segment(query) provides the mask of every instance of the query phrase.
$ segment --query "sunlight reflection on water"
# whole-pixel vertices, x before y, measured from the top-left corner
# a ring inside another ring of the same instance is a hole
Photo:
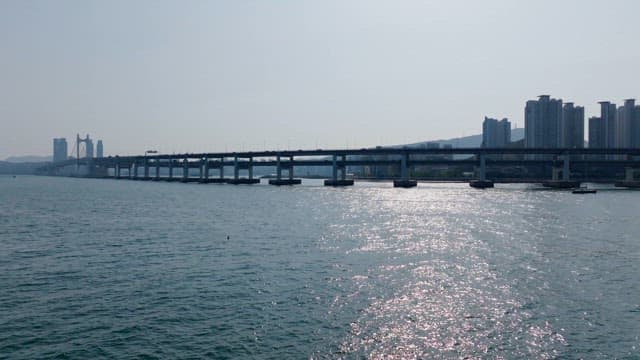
[[[347,251],[382,254],[389,264],[369,267],[366,275],[351,278],[360,295],[363,289],[387,289],[393,292],[379,297],[376,291],[369,299],[370,303],[351,325],[351,332],[340,348],[345,353],[367,354],[370,358],[495,357],[507,353],[517,357],[554,358],[567,342],[550,324],[536,322],[527,302],[499,272],[503,270],[489,264],[498,262],[492,257],[496,243],[504,246],[515,238],[519,231],[511,210],[504,209],[499,205],[506,203],[513,208],[514,198],[523,194],[506,193],[488,198],[482,194],[469,195],[468,190],[457,185],[442,185],[438,191],[391,192],[367,191],[352,200],[347,215],[348,221],[332,229],[336,238],[349,238],[358,245]],[[527,243],[519,243],[520,251],[534,251]],[[516,256],[507,252],[499,256]]]

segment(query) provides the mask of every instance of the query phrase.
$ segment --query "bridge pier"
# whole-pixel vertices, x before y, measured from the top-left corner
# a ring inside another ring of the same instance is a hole
[[[169,176],[166,178],[164,178],[164,181],[173,182],[180,181],[182,180],[182,176],[174,176],[174,168],[179,167],[175,165],[180,165],[180,161],[181,160],[170,157],[169,160]]]
[[[400,167],[401,179],[393,181],[393,187],[409,188],[417,186],[417,180],[409,180],[409,170],[408,166],[409,160],[409,154],[410,153],[406,152],[401,155],[401,162]]]
[[[151,179],[149,175],[149,161],[146,157],[144,160],[144,180],[149,180]]]
[[[634,177],[635,169],[634,169],[630,167],[626,167],[625,170],[625,181],[633,181],[634,179]]]
[[[95,165],[90,166],[90,177],[99,178],[104,178],[108,177],[108,167],[104,166],[97,165],[93,164]]]
[[[132,170],[131,168],[132,164],[127,164],[127,166],[122,166],[120,169],[121,174],[120,179],[131,179],[132,177]],[[123,170],[126,170],[126,176],[123,174],[122,173]]]
[[[138,178],[138,164],[135,162],[134,161],[132,165],[133,169],[133,172],[132,177],[130,173],[130,178],[134,179],[132,180],[137,180]]]
[[[153,161],[155,161],[155,176],[153,180],[157,181],[160,180],[160,159],[157,158]]]
[[[169,158],[168,171],[168,178],[164,179],[167,181],[172,181],[173,179],[173,158]]]
[[[260,182],[260,179],[253,179],[252,164],[252,157],[246,164],[242,164],[239,160],[237,154],[234,158],[234,177],[231,179],[227,179],[226,182],[230,184],[236,185],[241,184],[256,184]],[[247,169],[249,173],[249,178],[239,178],[239,172],[241,168]]]
[[[200,179],[198,178],[190,178],[190,166],[188,158],[185,157],[183,160],[183,172],[181,180],[184,183],[197,181]]]
[[[563,159],[563,163],[562,178],[563,181],[569,181],[570,177],[570,159],[569,155],[565,155]]]
[[[185,183],[190,182],[198,182],[200,179],[200,173],[198,178],[191,178],[190,175],[190,165],[189,161],[187,157],[186,156],[183,160],[183,172],[181,182]]]
[[[478,174],[478,180],[473,180],[468,184],[472,187],[481,189],[490,188],[494,188],[494,182],[486,179],[486,154],[479,154],[479,160],[480,164]]]
[[[182,162],[182,177],[181,182],[187,182],[189,177],[189,168],[188,159],[186,158],[184,158]]]
[[[120,179],[124,178],[124,166],[125,165],[117,163],[119,164],[116,164],[116,179]]]
[[[219,164],[214,163],[212,166],[210,158],[205,158],[203,168],[204,166],[204,173],[200,178],[199,182],[204,183],[224,183],[227,181],[224,177],[224,166],[222,165],[224,162],[222,158],[220,159]],[[219,177],[211,177],[210,172],[211,168],[218,169],[219,173]]]
[[[237,181],[239,177],[239,168],[238,163],[239,161],[237,156],[235,156],[234,161],[234,179]]]
[[[354,179],[346,179],[346,171],[347,169],[345,163],[346,159],[346,155],[341,155],[342,164],[338,165],[337,159],[338,155],[333,155],[332,160],[332,178],[324,180],[324,185],[327,186],[339,187],[342,186],[354,186]],[[340,170],[340,179],[338,179],[338,173]]]
[[[289,160],[288,164],[284,165],[282,164],[280,155],[277,155],[277,179],[271,179],[267,182],[271,185],[281,186],[284,185],[294,185],[301,184],[301,179],[294,179],[294,167],[293,163],[294,157],[289,155]],[[286,169],[288,172],[288,178],[283,180],[282,175],[282,169]]]
[[[570,180],[570,156],[566,154],[563,157],[563,163],[562,168],[555,166],[552,167],[552,180],[543,182],[542,184],[544,187],[565,189],[570,188],[575,188],[580,186],[581,182],[577,181]],[[560,179],[560,174],[562,174],[562,179]]]
[[[203,179],[205,183],[209,178],[209,161],[207,157],[205,157],[200,161],[204,162],[201,164],[201,168],[200,177],[202,181]]]
[[[636,180],[635,175],[638,169],[631,167],[625,167],[625,178],[623,181],[619,181],[614,184],[616,187],[635,188],[640,188],[640,180]]]

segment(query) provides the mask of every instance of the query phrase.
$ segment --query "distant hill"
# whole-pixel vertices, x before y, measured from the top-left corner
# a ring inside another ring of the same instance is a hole
[[[449,144],[456,148],[476,148],[481,147],[482,141],[482,134],[473,135],[464,137],[441,140],[428,141],[411,144],[406,145],[410,147],[419,146],[424,146],[428,143],[439,143],[441,147],[442,145]],[[514,142],[524,139],[524,128],[517,128],[511,130],[511,141]]]
[[[0,174],[12,174],[16,175],[21,174],[34,174],[37,168],[45,164],[45,162],[33,162],[25,163],[27,162],[20,163],[0,161]]]
[[[52,160],[52,156],[11,156],[13,157],[9,157],[4,161],[11,163],[34,163],[51,162]]]

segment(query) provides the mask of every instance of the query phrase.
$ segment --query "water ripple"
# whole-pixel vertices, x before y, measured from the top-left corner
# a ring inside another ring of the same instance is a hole
[[[541,191],[525,186],[501,186],[490,191],[476,191],[463,184],[422,184],[414,190],[395,189],[384,183],[360,183],[349,189],[329,189],[311,181],[305,186],[290,188],[153,183],[55,178],[23,177],[20,181],[0,176],[0,355],[15,359],[48,358],[377,358],[638,358],[640,328],[640,286],[637,281],[640,229],[634,215],[640,211],[639,192],[602,191],[595,197],[577,197],[565,192]]]

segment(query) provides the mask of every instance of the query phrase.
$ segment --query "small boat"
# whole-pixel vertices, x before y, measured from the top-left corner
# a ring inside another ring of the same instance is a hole
[[[582,187],[572,190],[573,195],[574,194],[593,194],[597,193],[597,190],[595,189],[589,189],[585,187]]]

